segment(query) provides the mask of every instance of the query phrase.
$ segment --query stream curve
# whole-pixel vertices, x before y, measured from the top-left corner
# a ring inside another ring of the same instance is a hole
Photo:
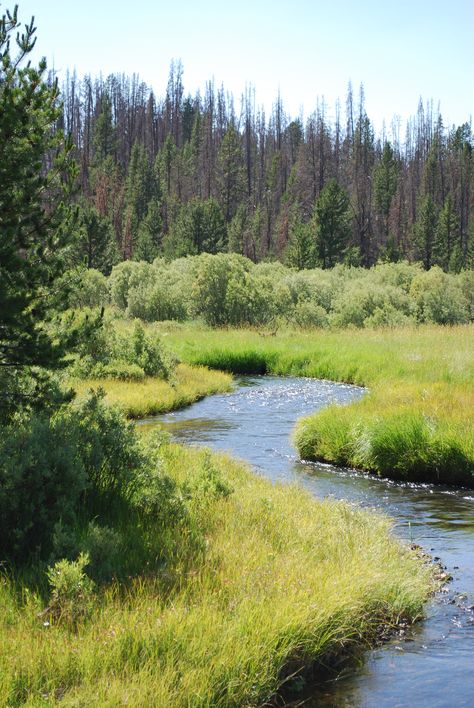
[[[418,544],[444,564],[454,580],[427,604],[425,620],[409,630],[404,637],[398,636],[379,648],[366,652],[363,663],[351,666],[312,690],[304,706],[415,707],[443,708],[474,705],[474,491],[470,490],[421,484],[395,482],[324,464],[300,462],[291,443],[291,434],[297,419],[333,402],[348,403],[362,396],[365,390],[351,385],[301,378],[266,377],[243,377],[235,391],[206,398],[188,408],[144,421],[139,424],[164,426],[178,442],[204,445],[227,452],[248,462],[260,473],[274,481],[285,482],[296,480],[318,498],[331,497],[381,511],[395,519],[394,532],[402,538]]]

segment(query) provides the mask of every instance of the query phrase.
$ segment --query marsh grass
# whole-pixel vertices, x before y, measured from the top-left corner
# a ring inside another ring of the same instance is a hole
[[[338,464],[354,466],[389,477],[474,486],[474,325],[451,327],[429,326],[397,329],[322,331],[283,331],[275,334],[248,330],[211,330],[194,325],[169,328],[163,324],[157,326],[170,347],[186,362],[242,373],[243,361],[248,366],[247,373],[261,372],[329,379],[367,386],[370,391],[362,400],[344,407],[333,406],[299,422],[295,434],[296,445],[302,458],[324,460]]]
[[[131,579],[126,587],[113,584],[98,591],[91,613],[72,628],[51,619],[48,625],[40,613],[46,601],[33,591],[16,592],[15,581],[4,576],[0,582],[0,695],[5,705],[83,705],[236,706],[261,704],[277,691],[290,673],[299,673],[313,663],[326,663],[346,652],[354,652],[373,640],[380,624],[395,625],[402,617],[413,621],[421,615],[423,603],[432,587],[431,570],[389,534],[389,520],[342,503],[317,501],[297,486],[273,485],[227,457],[171,444],[162,444],[163,469],[178,484],[198,488],[209,471],[226,486],[226,494],[207,489],[199,503],[190,503],[188,522],[177,535],[175,556],[155,575]]]
[[[79,398],[83,397],[89,390],[102,388],[105,392],[107,401],[120,407],[128,418],[141,418],[179,409],[194,402],[207,395],[229,391],[232,389],[232,377],[228,374],[218,371],[211,371],[207,367],[179,364],[175,370],[173,379],[168,381],[158,378],[147,377],[140,381],[125,381],[110,379],[96,379],[76,380],[69,382],[76,391]]]

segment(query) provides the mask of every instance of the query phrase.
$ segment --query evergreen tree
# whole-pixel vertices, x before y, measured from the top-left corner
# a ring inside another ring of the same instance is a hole
[[[213,198],[206,200],[194,199],[182,206],[178,217],[171,231],[166,240],[165,249],[168,254],[175,257],[199,254],[204,252],[215,253],[224,250],[227,244],[227,230],[223,214],[217,201]]]
[[[124,247],[127,254],[133,255],[140,226],[147,215],[149,205],[152,199],[157,198],[159,190],[153,169],[143,145],[139,142],[135,142],[132,149],[125,186],[125,226],[126,242]]]
[[[457,263],[462,255],[459,230],[459,220],[455,211],[452,199],[450,195],[448,195],[440,212],[433,245],[433,264],[439,265],[445,270],[449,270],[452,255],[455,249],[458,253],[452,264],[455,271],[458,269]]]
[[[429,195],[422,200],[414,227],[414,249],[415,257],[422,262],[425,269],[429,270],[433,263],[433,249],[435,241],[438,221],[438,210],[431,196]]]
[[[75,259],[89,268],[93,268],[102,272],[108,276],[113,266],[119,262],[120,256],[117,246],[114,229],[108,217],[100,215],[94,207],[86,205],[79,213],[76,243],[74,249]]]
[[[247,211],[244,205],[240,204],[233,218],[228,227],[228,251],[243,255],[245,251],[245,232],[247,225],[248,218],[247,217]]]
[[[116,129],[113,123],[112,106],[109,94],[105,91],[101,97],[98,114],[93,125],[93,132],[94,164],[97,165],[101,164],[106,158],[111,157],[114,159],[117,147],[117,138]]]
[[[71,212],[60,199],[65,192],[72,190],[75,172],[69,157],[71,149],[56,126],[61,116],[58,85],[45,80],[46,64],[43,59],[35,69],[29,62],[23,68],[21,63],[33,49],[35,42],[33,20],[16,39],[17,55],[12,55],[10,41],[19,26],[16,9],[0,18],[0,328],[0,419],[7,419],[20,404],[40,405],[48,397],[50,390],[47,375],[37,367],[55,368],[61,365],[64,354],[62,343],[52,339],[45,324],[54,301],[52,284],[64,267],[63,252],[69,229],[64,226],[71,218]],[[46,157],[50,169],[45,169]]]
[[[304,224],[299,220],[290,227],[288,244],[285,250],[285,260],[288,265],[299,270],[313,268],[316,266],[317,257],[314,237],[312,229],[310,224]]]
[[[393,149],[388,141],[384,145],[381,158],[374,170],[373,179],[375,206],[378,213],[381,216],[383,225],[382,233],[385,241],[389,238],[389,217],[391,204],[397,188],[399,170],[398,165],[394,157]]]
[[[313,222],[315,224],[317,256],[323,268],[331,268],[338,262],[342,261],[349,242],[351,229],[350,224],[349,199],[345,191],[333,178],[326,185],[322,191],[316,203],[314,213]]]
[[[218,155],[217,167],[218,175],[218,184],[220,199],[226,221],[227,222],[231,221],[245,192],[245,178],[243,166],[243,158],[240,137],[234,125],[231,124],[224,135]]]

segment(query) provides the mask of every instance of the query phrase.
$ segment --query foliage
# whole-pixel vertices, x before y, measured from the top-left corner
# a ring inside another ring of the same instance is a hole
[[[464,293],[459,283],[459,279],[455,279],[452,275],[446,274],[439,267],[434,267],[429,272],[419,274],[412,282],[410,292],[416,304],[418,319],[422,322],[433,322],[437,324],[449,325],[468,322],[468,303]]]
[[[316,202],[314,212],[314,216],[316,227],[316,246],[318,258],[323,268],[330,268],[342,260],[349,242],[350,232],[349,199],[346,193],[336,180],[332,179],[326,184]]]
[[[92,268],[108,275],[114,265],[120,261],[120,256],[117,245],[115,233],[112,224],[107,216],[101,216],[95,207],[85,204],[79,210],[74,243],[71,247],[71,260],[79,265],[83,265],[87,268]]]
[[[114,268],[109,279],[112,302],[130,317],[137,317],[146,322],[172,319],[183,320],[199,317],[212,326],[261,326],[295,322],[301,327],[363,327],[408,326],[416,321],[451,325],[472,320],[473,284],[468,272],[446,275],[435,267],[423,274],[420,264],[398,263],[381,263],[369,269],[338,264],[335,268],[325,270],[317,268],[296,271],[279,263],[255,263],[237,254],[203,254],[166,263],[158,258],[152,263],[122,263]]]
[[[70,289],[68,299],[69,306],[73,308],[92,308],[108,304],[109,298],[109,284],[107,278],[99,271],[92,268],[73,271],[67,271],[63,277],[69,284]]]
[[[207,200],[194,199],[182,206],[172,231],[167,238],[164,246],[165,252],[168,256],[177,257],[198,254],[203,252],[214,253],[224,250],[227,240],[227,231],[224,216],[217,201],[211,198]]]
[[[76,357],[69,370],[70,375],[82,378],[113,378],[125,380],[141,380],[148,376],[158,377],[167,380],[172,377],[177,361],[165,348],[157,334],[145,331],[140,321],[136,320],[133,332],[114,327],[112,319],[104,316],[103,310],[83,310],[79,312],[68,313],[61,323],[61,328],[70,330]]]
[[[76,561],[70,561],[63,559],[48,568],[47,575],[51,588],[50,613],[58,620],[74,626],[90,612],[92,602],[94,585],[92,581],[83,570],[89,562],[88,554],[80,554]]]
[[[64,353],[63,342],[51,338],[45,323],[58,299],[54,297],[53,281],[64,268],[64,246],[68,243],[72,211],[61,199],[71,192],[75,171],[70,159],[71,146],[57,127],[61,112],[57,82],[46,82],[46,65],[43,59],[35,69],[30,62],[20,67],[35,45],[33,20],[16,38],[17,56],[11,54],[11,40],[19,26],[16,9],[0,18],[0,230],[2,235],[0,245],[0,386],[0,419],[8,419],[19,405],[38,406],[51,393],[46,374],[36,367],[56,368],[61,366]]]
[[[114,506],[131,497],[134,489],[136,471],[144,462],[133,427],[126,423],[117,411],[103,403],[99,394],[90,396],[79,405],[72,404],[59,411],[52,417],[41,415],[32,417],[21,424],[3,429],[0,445],[0,551],[2,558],[23,561],[36,554],[45,559],[53,549],[53,539],[56,531],[56,546],[63,544],[67,530],[76,527],[84,513],[91,516],[101,512],[112,514]]]

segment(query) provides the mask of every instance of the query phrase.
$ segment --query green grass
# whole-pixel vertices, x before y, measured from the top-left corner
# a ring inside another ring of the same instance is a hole
[[[47,600],[24,587],[20,593],[12,579],[0,578],[0,701],[5,705],[113,706],[117,705],[198,706],[236,706],[261,704],[275,693],[290,674],[299,673],[316,662],[325,664],[374,640],[380,623],[394,625],[402,618],[416,620],[432,587],[431,570],[389,534],[389,520],[342,503],[317,501],[297,486],[273,485],[227,457],[165,443],[161,450],[163,470],[179,484],[194,485],[206,464],[233,492],[227,496],[207,493],[190,502],[188,522],[176,531],[176,554],[155,576],[135,578],[125,588],[113,584],[97,593],[90,618],[82,619],[75,629],[52,619],[49,626],[44,624],[47,615],[40,614]]]
[[[301,457],[352,466],[394,478],[474,486],[474,325],[451,327],[429,326],[398,329],[323,331],[283,331],[271,336],[248,330],[212,330],[195,325],[156,324],[168,346],[186,362],[239,373],[265,373],[323,378],[368,386],[369,391],[363,400],[345,407],[333,406],[299,422],[295,434],[296,444]]]
[[[191,404],[207,395],[229,391],[232,389],[232,376],[220,371],[211,371],[207,367],[179,364],[176,369],[172,381],[168,382],[158,378],[149,378],[136,382],[107,379],[74,380],[69,383],[76,391],[79,398],[83,397],[88,390],[102,388],[105,392],[107,401],[120,407],[127,417],[135,419],[156,415],[181,408]]]

